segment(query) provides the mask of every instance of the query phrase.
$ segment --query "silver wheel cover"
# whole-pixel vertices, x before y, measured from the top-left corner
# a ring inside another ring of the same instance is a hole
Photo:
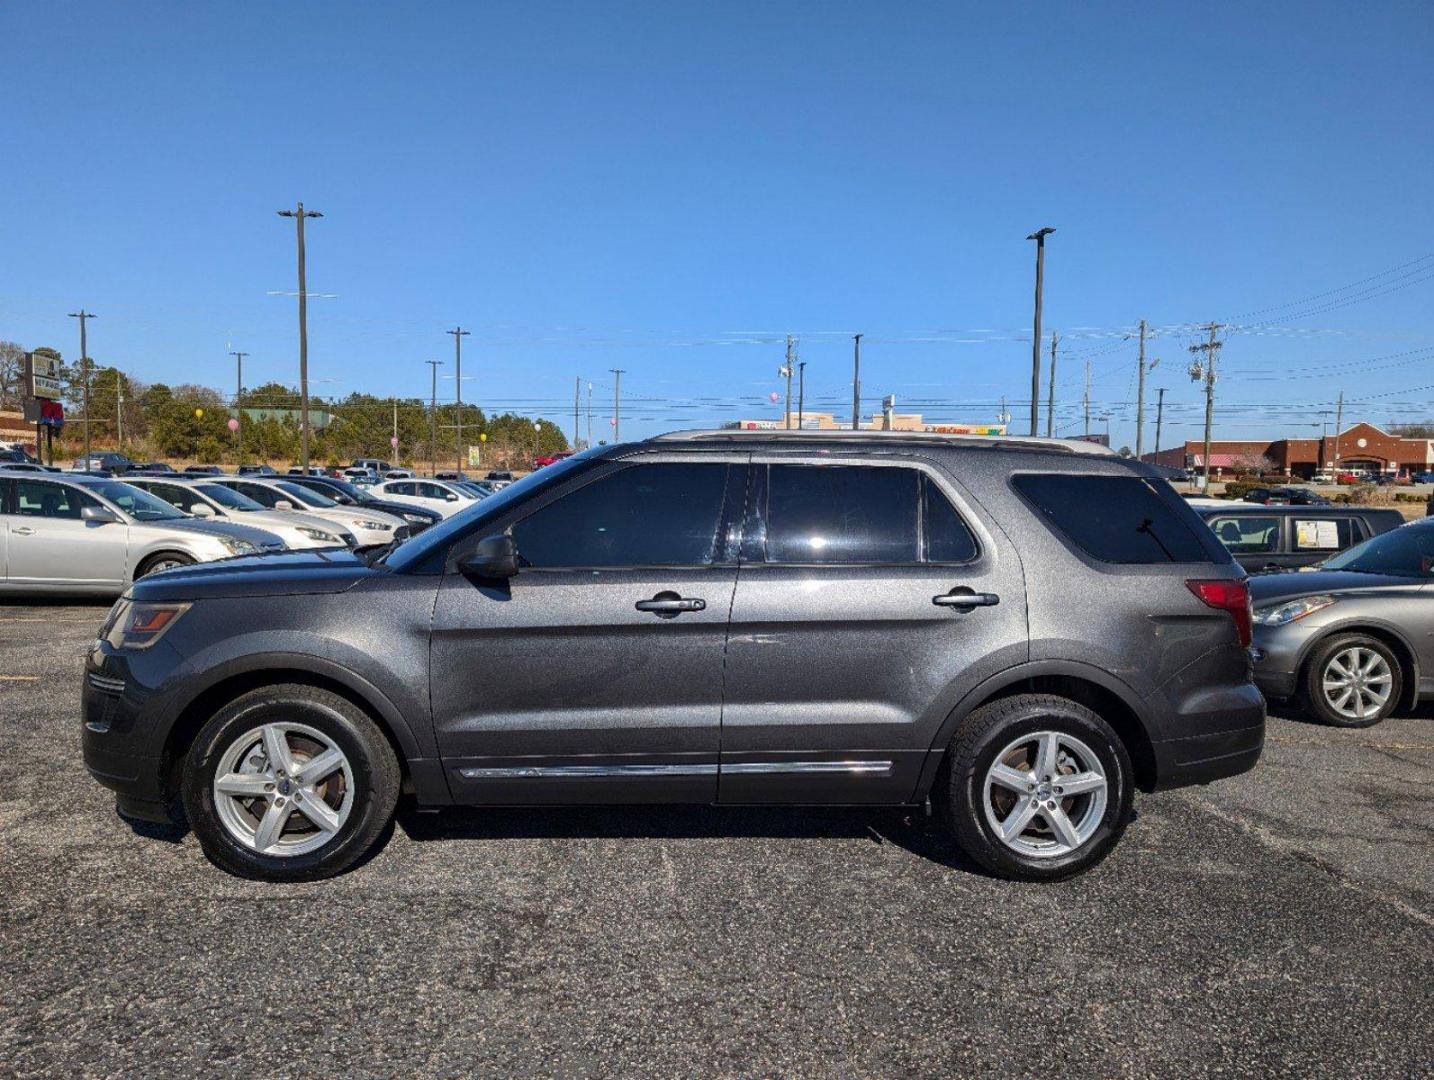
[[[1380,653],[1362,646],[1352,646],[1338,652],[1328,660],[1321,675],[1321,691],[1329,708],[1337,714],[1350,720],[1366,720],[1372,718],[1388,703],[1393,687],[1393,677],[1389,664]]]
[[[352,812],[355,785],[351,764],[332,739],[307,724],[276,722],[256,727],[234,740],[222,755],[211,787],[218,818],[229,835],[244,847],[266,856],[291,857],[314,852],[334,839]]]
[[[1038,731],[1012,740],[1000,752],[986,774],[982,789],[982,807],[988,824],[999,842],[1023,856],[1049,859],[1067,854],[1083,846],[1098,829],[1106,809],[1109,783],[1102,762],[1084,741],[1058,731]]]

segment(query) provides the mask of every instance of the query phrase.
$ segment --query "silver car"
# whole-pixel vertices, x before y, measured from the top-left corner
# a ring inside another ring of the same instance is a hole
[[[285,550],[282,539],[266,531],[230,523],[192,519],[138,488],[118,480],[97,477],[0,471],[0,592],[70,592],[119,594],[136,579],[161,570],[235,556]]]
[[[1379,535],[1328,559],[1313,571],[1252,576],[1254,680],[1268,697],[1294,699],[1324,723],[1346,727],[1367,727],[1434,694],[1434,569],[1434,518],[1428,518]]]
[[[394,515],[366,508],[344,506],[317,492],[279,477],[263,478],[251,477],[215,477],[214,481],[244,495],[270,509],[297,511],[333,522],[352,532],[357,539],[358,546],[382,545],[407,539],[410,533],[409,525]]]
[[[337,547],[355,547],[358,541],[350,531],[324,518],[287,511],[271,510],[209,477],[186,478],[130,477],[125,481],[145,490],[180,510],[199,518],[231,521],[264,529],[282,538],[290,549]]]

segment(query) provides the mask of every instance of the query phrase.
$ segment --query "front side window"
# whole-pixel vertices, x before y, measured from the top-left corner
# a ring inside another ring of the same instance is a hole
[[[215,483],[197,485],[195,489],[225,508],[246,512],[250,512],[264,509],[263,504],[255,501],[244,494],[224,485]]]
[[[104,484],[97,487],[98,493],[109,500],[138,521],[182,520],[184,515],[178,512],[170,504],[150,493],[132,485],[117,482]]]
[[[1326,560],[1321,565],[1322,569],[1385,575],[1425,578],[1434,577],[1434,527],[1424,524],[1410,524],[1377,536]]]
[[[267,508],[273,508],[278,501],[291,501],[282,492],[257,484],[237,483],[222,485],[238,492]]]
[[[573,567],[697,566],[711,564],[729,468],[725,463],[656,463],[627,466],[594,481],[523,518],[511,528],[517,550],[527,565],[540,568]]]
[[[286,481],[282,481],[277,484],[284,493],[291,497],[291,501],[297,500],[299,505],[315,508],[332,508],[338,505],[335,501],[303,485]]]
[[[1114,564],[1204,563],[1212,561],[1195,532],[1169,507],[1146,478],[1133,475],[1032,473],[1013,476],[1012,485],[1053,531],[1069,540],[1093,559]]]
[[[1245,554],[1272,553],[1278,551],[1279,533],[1279,522],[1277,518],[1240,515],[1214,519],[1210,523],[1215,535],[1231,553],[1236,555]]]

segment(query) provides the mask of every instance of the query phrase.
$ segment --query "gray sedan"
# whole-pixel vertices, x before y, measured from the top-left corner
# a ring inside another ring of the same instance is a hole
[[[1255,681],[1270,698],[1296,698],[1309,712],[1329,725],[1367,727],[1434,694],[1434,521],[1432,517],[1380,535],[1329,559],[1313,572],[1261,575],[1249,579],[1254,609],[1253,659]]]
[[[266,531],[236,524],[190,518],[146,492],[117,480],[86,476],[0,472],[0,592],[119,594],[134,580],[154,572],[199,562],[285,549],[282,539]]]

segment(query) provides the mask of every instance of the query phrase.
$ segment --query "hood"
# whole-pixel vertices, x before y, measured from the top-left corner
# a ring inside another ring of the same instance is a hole
[[[257,511],[229,511],[225,520],[248,523],[252,521],[254,525],[262,529],[270,526],[305,527],[342,535],[351,531],[346,525],[342,525],[338,522],[308,511],[281,511],[264,509]]]
[[[379,511],[402,518],[407,513],[435,523],[442,520],[442,515],[428,507],[384,501],[380,499],[370,503],[360,504],[349,508],[359,511],[370,509]]]
[[[131,586],[130,595],[140,601],[175,601],[211,598],[325,594],[345,591],[362,579],[384,572],[370,568],[364,560],[347,549],[324,548],[238,557],[173,569],[142,578]]]
[[[1252,600],[1256,607],[1278,600],[1319,594],[1364,593],[1426,585],[1428,579],[1335,570],[1331,571],[1297,572],[1254,575],[1248,578]]]
[[[230,519],[207,519],[195,517],[181,520],[173,520],[158,522],[135,522],[140,526],[149,526],[188,531],[217,536],[227,536],[241,538],[261,548],[273,548],[283,546],[283,540],[277,536],[258,527],[238,523]]]

